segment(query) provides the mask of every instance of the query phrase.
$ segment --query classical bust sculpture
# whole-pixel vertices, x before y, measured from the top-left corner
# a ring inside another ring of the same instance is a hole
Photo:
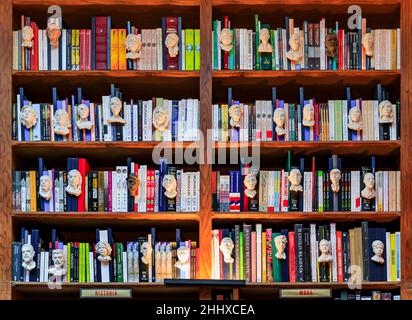
[[[340,186],[341,175],[341,171],[339,169],[335,168],[336,169],[332,169],[330,172],[331,188],[333,192],[339,192]]]
[[[55,135],[56,134],[64,135],[68,135],[69,133],[69,129],[71,126],[70,120],[67,111],[63,109],[57,109],[55,112],[53,120],[53,126]]]
[[[166,109],[162,106],[157,106],[153,111],[152,122],[155,129],[161,132],[165,131],[169,125],[169,115]]]
[[[116,123],[125,124],[126,122],[126,120],[121,117],[120,114],[120,113],[122,109],[122,101],[117,97],[114,96],[110,98],[110,107],[112,114],[112,116],[107,120],[109,124],[110,123]]]
[[[141,261],[146,265],[150,263],[151,261],[152,248],[150,243],[146,241],[147,242],[143,242],[140,248],[141,257]]]
[[[226,263],[233,263],[234,261],[234,259],[232,257],[232,253],[234,246],[232,238],[226,237],[224,238],[223,238],[220,245],[220,249],[223,255],[224,261]]]
[[[369,172],[370,173],[366,173],[364,177],[363,182],[365,184],[365,188],[361,191],[361,196],[366,199],[371,199],[375,198],[376,194],[375,187],[374,189],[375,182],[375,178],[373,174]]]
[[[374,256],[370,259],[373,261],[380,264],[384,264],[384,258],[382,257],[384,252],[384,244],[383,242],[379,240],[375,240],[372,244],[372,248],[374,253]]]
[[[305,126],[309,127],[313,127],[315,124],[314,108],[312,104],[306,104],[303,108],[303,117],[302,124]]]
[[[22,46],[28,48],[32,48],[33,44],[34,33],[32,27],[30,26],[24,26],[22,29]]]
[[[58,48],[59,44],[59,39],[61,35],[61,28],[60,28],[58,20],[54,18],[50,18],[48,22],[47,29],[47,35],[50,41],[50,45],[54,48]]]
[[[57,249],[52,251],[52,260],[54,264],[48,269],[48,273],[56,277],[63,276],[65,275],[67,271],[64,267],[65,262],[65,258],[63,250],[59,249]]]
[[[288,177],[289,182],[291,183],[290,190],[291,191],[299,192],[303,192],[303,188],[301,185],[302,175],[299,169],[295,168],[291,170]]]
[[[337,56],[338,41],[336,33],[328,33],[326,37],[325,42],[327,57],[333,58]]]
[[[172,58],[177,56],[179,48],[178,47],[179,38],[177,34],[175,33],[169,33],[166,37],[165,41],[165,45],[168,50],[169,56],[172,57]]]
[[[287,52],[286,57],[293,62],[297,62],[301,61],[303,55],[302,53],[302,49],[300,45],[300,35],[297,33],[293,33],[290,38],[288,44],[289,42],[290,50]]]
[[[389,123],[389,124],[393,123],[393,116],[394,118],[393,111],[393,107],[390,101],[386,100],[379,102],[379,123]]]
[[[28,129],[29,129],[35,126],[37,122],[37,114],[35,110],[32,106],[28,105],[26,105],[21,109],[20,118],[20,122]]]
[[[53,180],[52,182],[52,177],[47,175],[42,175],[40,178],[39,195],[46,200],[50,200],[52,195],[52,186]]]
[[[321,254],[318,258],[318,262],[324,263],[333,261],[332,260],[332,256],[330,252],[330,244],[328,240],[324,239],[322,239],[319,243],[319,249],[321,253]]]
[[[82,192],[81,188],[82,182],[82,177],[79,171],[75,169],[73,169],[68,172],[68,184],[66,188],[66,192],[70,194],[75,196],[79,196]]]
[[[349,111],[348,128],[353,130],[358,131],[362,130],[363,126],[363,122],[361,109],[357,106],[353,106]]]
[[[286,119],[286,114],[284,109],[282,108],[276,108],[274,112],[273,119],[276,125],[275,130],[278,136],[279,135],[285,135],[286,133],[286,131],[284,127]]]
[[[242,111],[241,107],[238,105],[233,105],[229,108],[230,122],[230,126],[233,127],[240,127],[240,123],[241,119]]]
[[[372,33],[368,32],[370,33],[365,33],[363,37],[362,38],[362,45],[365,50],[367,56],[373,56],[374,54],[374,38],[372,34]]]
[[[23,244],[22,249],[22,268],[23,266],[24,270],[29,271],[33,270],[36,266],[36,262],[33,260],[35,253],[33,246],[30,244]]]
[[[167,174],[166,174],[163,179],[162,186],[164,187],[166,191],[163,193],[165,194],[167,198],[172,199],[176,197],[177,193],[176,189],[177,187],[177,183],[176,179],[173,175]]]
[[[138,189],[140,186],[140,181],[138,177],[134,174],[132,174],[128,176],[127,181],[128,188],[131,196],[137,196],[138,194]]]
[[[225,28],[221,30],[221,31],[219,39],[220,43],[220,46],[223,51],[230,52],[233,47],[232,43],[233,39],[233,37],[230,29],[226,28]]]
[[[97,259],[101,262],[103,263],[107,263],[112,260],[111,256],[110,256],[112,252],[112,249],[109,243],[105,241],[99,241],[96,245],[96,252],[98,255]]]
[[[260,43],[258,47],[258,52],[265,53],[272,53],[272,46],[269,42],[270,37],[270,33],[268,29],[266,28],[262,28],[259,32],[259,38],[261,42]]]
[[[250,173],[246,175],[244,179],[244,184],[246,187],[244,194],[249,198],[253,198],[255,197],[257,192],[256,193],[255,187],[256,189],[257,180],[256,176],[252,173]]]
[[[131,33],[127,35],[125,42],[125,46],[127,51],[126,57],[127,59],[131,59],[133,60],[141,58],[141,53],[142,43],[140,35],[137,35]]]
[[[190,251],[188,247],[184,246],[180,246],[177,250],[176,255],[177,253],[177,260],[174,266],[182,271],[188,271],[189,269],[190,264],[189,263],[190,255]]]
[[[287,242],[287,239],[285,235],[278,235],[277,237],[276,235],[274,242],[275,242],[275,246],[277,251],[275,255],[277,259],[283,260],[286,259],[286,255],[285,251]]]
[[[82,103],[77,107],[77,111],[78,119],[76,120],[76,124],[79,130],[80,129],[85,129],[89,130],[93,127],[93,123],[92,122],[88,120],[89,112],[89,108],[86,104]]]

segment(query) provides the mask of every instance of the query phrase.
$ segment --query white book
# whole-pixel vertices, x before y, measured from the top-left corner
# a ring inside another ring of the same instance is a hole
[[[148,106],[149,101],[143,101],[142,104],[142,141],[148,141],[152,140],[152,139],[151,135],[149,138],[148,133],[148,128],[149,124],[151,127],[151,122],[149,122],[148,108],[147,104]]]
[[[62,49],[61,47],[62,53],[62,70],[66,70],[66,66],[67,64],[66,60],[67,54],[66,55],[67,47],[66,41],[67,39],[67,31],[68,30],[64,29],[61,31],[61,35]]]
[[[382,179],[382,173],[383,172],[379,171],[375,173],[375,177],[376,199],[376,211],[382,211],[383,209],[383,198]]]
[[[138,117],[138,106],[137,104],[133,104],[132,109],[133,126],[132,131],[132,141],[138,141],[139,120]]]
[[[185,140],[186,141],[190,141],[194,140],[192,138],[193,118],[193,106],[192,99],[188,99],[186,100],[187,106],[186,121]]]
[[[358,212],[362,211],[361,210],[360,188],[360,171],[351,171],[351,211]]]
[[[43,43],[43,62],[44,70],[49,70],[48,65],[48,50],[47,39],[48,39],[47,35],[47,31],[45,30],[43,30],[43,37],[42,35]]]
[[[63,254],[65,258],[64,265],[64,267],[67,271],[68,254],[67,249],[67,245],[64,245],[63,248]],[[67,281],[67,275],[66,273],[63,277],[62,281],[66,283]],[[93,264],[90,264],[90,269],[93,269]],[[90,281],[93,281],[94,277],[90,279],[92,280]],[[93,254],[92,252],[92,256],[93,258]]]
[[[133,266],[132,261],[133,263],[133,252],[132,250],[133,244],[132,242],[128,242],[126,248],[127,274],[127,282],[134,282],[134,277]]]
[[[280,62],[279,46],[278,41],[278,33],[276,28],[274,31],[274,46],[275,58],[275,62],[276,70],[279,70]]]
[[[282,57],[286,57],[287,55],[286,47],[287,49],[286,40],[286,29],[282,29],[282,51],[283,49]],[[283,58],[283,70],[288,70],[288,63],[287,59]]]
[[[186,120],[186,109],[185,100],[180,100],[178,104],[178,127],[177,140],[180,141],[184,141],[185,128]]]
[[[347,100],[342,100],[342,112],[343,120],[342,118],[343,123],[341,124],[343,124],[342,129],[343,127],[343,141],[347,141],[349,140],[348,131],[348,105]]]
[[[318,250],[316,238],[316,224],[310,224],[310,241],[311,269],[311,276],[312,282],[317,282],[317,264]]]
[[[162,32],[162,28],[158,28],[156,29],[157,51],[157,70],[163,70],[163,54],[162,49],[163,51]]]
[[[389,182],[388,171],[383,171],[383,211],[389,211],[388,206],[389,208],[388,195],[388,186]]]
[[[122,126],[123,140],[123,141],[127,141],[128,129],[128,127],[129,121],[127,112],[128,106],[125,101],[124,103],[123,101],[123,106],[124,120],[127,122]]]
[[[116,187],[117,189],[117,176],[116,171],[111,171],[112,179],[112,212],[118,212],[118,207],[117,192]]]
[[[108,263],[100,263],[101,275],[101,282],[105,283],[106,282],[110,282],[110,264]],[[99,241],[102,241],[109,242],[108,233],[108,231],[106,230],[99,230]]]
[[[49,273],[48,275],[49,263],[50,256],[49,252],[46,251],[44,257],[45,258],[44,263],[44,270],[45,274],[44,278],[46,282],[48,279]]]
[[[18,120],[19,119],[21,118],[21,109],[22,107],[20,101],[20,94],[17,94],[17,116],[16,114]],[[20,123],[20,120],[19,123],[17,132],[18,140],[18,141],[22,141],[22,131]]]
[[[141,182],[141,186],[139,189],[139,202],[138,209],[139,207],[139,212],[146,212],[146,191],[147,171],[147,165],[141,165],[139,168],[139,178]]]
[[[94,103],[90,103],[90,121],[92,122],[93,126],[90,131],[91,135],[91,141],[96,141],[96,128],[95,124],[96,124],[95,114],[95,109],[96,107]]]
[[[173,101],[171,100],[163,99],[163,105],[166,109],[168,111],[169,119],[169,124],[167,128],[163,133],[163,141],[172,141],[172,126],[173,118],[172,120]]]
[[[335,141],[334,122],[334,102],[333,100],[329,100],[328,103],[328,107],[329,113],[328,111],[329,129],[329,133],[330,141]]]
[[[43,61],[43,34],[42,30],[39,29],[38,32],[38,60],[39,70],[44,70]]]
[[[218,141],[218,119],[219,105],[217,104],[213,104],[212,107],[212,141]]]
[[[244,137],[244,141],[249,141],[249,116],[250,118],[249,109],[250,111],[249,105],[244,105],[244,112],[245,112],[244,116],[245,122]]]
[[[181,33],[182,51],[182,55],[181,57],[182,61],[181,66],[183,72],[185,70],[186,60],[186,50],[185,33],[183,29]]]
[[[320,70],[326,70],[326,66],[325,47],[325,33],[326,35],[325,26],[325,18],[322,18],[320,22],[320,36],[319,40],[320,48]]]
[[[104,139],[104,141],[112,141],[112,127],[107,121],[110,116],[110,96],[102,96],[102,107],[103,113],[102,111],[103,119],[103,126],[106,127],[107,127],[107,133],[105,133],[103,137]]]
[[[45,282],[46,282],[45,278],[44,269],[44,253],[46,252],[41,252],[40,255],[40,261],[36,262],[39,263],[40,263],[40,283]]]
[[[400,281],[401,277],[401,233],[399,232],[395,232],[396,253],[396,281]]]
[[[200,173],[198,170],[195,174],[196,178],[195,190],[196,194],[195,199],[196,204],[195,209],[196,209],[195,212],[201,211],[200,210]],[[240,195],[239,196],[240,198]]]
[[[89,269],[89,273],[90,281],[92,283],[94,283],[94,261],[93,252],[89,252],[89,267],[90,265]]]
[[[390,140],[397,140],[397,133],[396,135],[397,127],[397,122],[396,109],[396,105],[394,104],[392,105],[393,109],[393,122],[394,123],[390,124]]]
[[[256,243],[257,241],[256,250],[256,263],[257,261],[256,270],[256,277],[257,283],[263,282],[262,281],[262,224],[256,224]]]
[[[253,34],[252,30],[247,30],[248,48],[247,66],[248,70],[253,70]]]
[[[33,138],[32,141],[41,141],[41,125],[42,127],[41,119],[42,119],[40,111],[40,104],[32,104],[32,106],[35,111],[37,115],[37,121],[34,127],[32,127]],[[20,122],[19,123],[20,125]]]
[[[51,46],[48,48],[50,48],[51,66],[51,70],[59,70],[59,48],[55,48]]]
[[[275,201],[275,185],[274,187],[275,181],[275,171],[269,171],[268,174],[268,200],[267,204],[268,208],[268,211],[274,211]]]
[[[338,281],[337,276],[337,264],[336,237],[336,223],[330,223],[330,238],[332,254],[332,280],[333,282],[337,282]]]
[[[396,31],[396,61],[397,69],[400,69],[401,63],[401,52],[400,45],[401,39],[400,28],[397,28]]]
[[[181,174],[181,198],[181,212],[186,212],[186,208],[187,204],[186,198],[187,178],[187,173],[183,172]]]

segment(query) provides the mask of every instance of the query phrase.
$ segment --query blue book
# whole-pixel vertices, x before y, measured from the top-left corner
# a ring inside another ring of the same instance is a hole
[[[24,125],[23,129],[24,135],[24,141],[31,141],[31,133],[33,129],[33,127],[29,129],[27,129]],[[24,100],[23,103],[22,107],[26,105],[30,105],[31,104],[30,101],[26,100]]]
[[[159,176],[159,212],[167,211],[166,210],[166,204],[167,198],[165,197],[163,188],[162,184],[164,176],[167,174],[167,158],[162,158],[160,159]]]
[[[179,48],[178,59],[178,70],[182,70],[183,69],[182,67],[185,62],[181,60],[183,59],[182,51],[182,40],[181,42],[182,36],[182,18],[180,17],[178,17],[178,36],[180,40],[178,43]]]
[[[44,169],[44,162],[42,157],[39,157],[38,160],[38,170],[37,174],[39,180],[42,175],[43,175]],[[45,211],[45,205],[44,207],[46,200],[42,197],[38,197],[38,211]]]
[[[172,136],[172,141],[176,141],[177,139],[176,140],[178,129],[178,105],[179,101],[177,100],[173,100],[172,103],[172,128],[171,132]]]
[[[156,277],[155,260],[155,252],[154,252],[156,241],[156,234],[155,227],[152,227],[151,230],[151,234],[152,244],[151,242],[152,250],[152,282],[156,282]]]
[[[370,281],[387,281],[387,274],[386,270],[387,266],[386,255],[386,232],[385,228],[368,228],[368,236],[369,242],[368,246],[369,252],[368,261],[369,259],[370,273]],[[383,253],[381,257],[383,258],[383,264],[375,260],[376,256],[374,259],[375,254],[373,251],[373,243],[377,240],[381,241],[384,244],[383,249]]]
[[[167,49],[165,45],[166,33],[166,18],[164,17],[162,17],[162,48],[163,58],[162,56],[163,64],[163,70],[167,70],[166,61],[166,59]],[[179,49],[180,51],[180,48]]]
[[[12,242],[12,270],[12,281],[16,281],[16,282],[21,280],[22,266],[22,243],[20,242]]]
[[[175,229],[176,240],[176,244],[178,244],[182,241],[181,234],[181,230],[179,229]]]
[[[33,246],[35,254],[33,260],[36,264],[36,268],[30,271],[30,282],[35,282],[39,281],[37,272],[40,262],[38,258],[39,254],[39,230],[35,229],[32,229],[31,238],[31,245]]]
[[[131,32],[131,23],[129,19],[126,23],[126,30],[128,36]],[[132,70],[133,68],[133,63],[132,59],[127,59],[127,68],[128,70]]]

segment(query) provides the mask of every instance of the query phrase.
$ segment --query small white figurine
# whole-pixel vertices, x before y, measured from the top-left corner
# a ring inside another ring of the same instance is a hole
[[[287,53],[286,56],[290,61],[294,62],[298,63],[297,62],[301,61],[303,54],[302,55],[302,50],[300,44],[300,37],[298,33],[293,33],[289,40],[289,43],[290,49]]]
[[[315,124],[314,108],[312,104],[306,104],[303,109],[303,117],[302,124],[305,126],[309,127],[313,127]]]
[[[32,106],[28,105],[26,105],[21,109],[20,120],[22,125],[23,125],[28,129],[29,129],[35,126],[37,122],[37,114],[35,110]]]
[[[189,248],[185,246],[182,246],[178,248],[176,253],[177,255],[177,260],[174,266],[182,271],[189,271],[190,264],[189,263],[190,256],[190,252]]]
[[[169,56],[172,57],[172,58],[177,56],[178,54],[179,47],[178,46],[179,38],[177,34],[175,33],[169,33],[166,37],[165,41],[165,45],[168,50]]]
[[[55,134],[64,135],[68,135],[69,133],[69,129],[71,126],[70,120],[67,112],[63,109],[57,109],[54,115],[53,122],[54,132]]]
[[[266,28],[262,28],[259,32],[259,38],[261,42],[258,47],[258,52],[265,53],[272,53],[272,46],[269,42],[270,37],[270,33],[268,29]]]
[[[286,255],[285,250],[286,249],[287,239],[285,235],[278,235],[277,237],[276,235],[274,242],[275,242],[275,246],[277,251],[275,255],[277,259],[284,260],[286,259]]]
[[[162,186],[164,187],[166,191],[163,193],[165,194],[167,198],[172,199],[176,197],[177,196],[177,192],[176,190],[177,186],[177,182],[175,177],[173,175],[167,174],[166,174],[163,179]]]
[[[341,175],[341,171],[339,169],[335,168],[336,169],[332,169],[330,172],[331,188],[333,192],[339,192],[340,186]]]
[[[79,130],[80,129],[85,129],[89,130],[93,127],[93,123],[92,122],[88,120],[89,112],[89,107],[85,104],[81,103],[77,108],[77,110],[78,120],[76,120],[76,124]]]
[[[112,252],[112,249],[109,243],[105,241],[101,241],[96,244],[96,252],[98,255],[97,259],[101,262],[103,263],[107,263],[112,260],[111,256],[110,256]]]
[[[134,34],[130,33],[131,34],[128,34],[125,41],[125,46],[127,51],[126,57],[127,59],[131,59],[133,60],[141,58],[141,53],[142,45],[141,36],[139,35]]]
[[[107,120],[109,124],[110,123],[116,123],[125,124],[126,122],[126,120],[121,117],[120,114],[120,113],[122,109],[122,101],[117,97],[112,96],[110,100],[110,107],[112,114],[112,116]]]
[[[224,261],[226,263],[233,263],[234,261],[235,260],[231,257],[234,246],[232,238],[226,237],[224,238],[223,238],[220,245],[220,249],[223,255]]]
[[[161,132],[165,131],[168,128],[169,124],[169,115],[166,109],[162,106],[157,106],[153,111],[153,118],[152,122],[155,129]]]
[[[61,35],[61,26],[60,28],[58,19],[54,18],[50,18],[47,25],[47,35],[50,41],[50,45],[54,48],[58,48],[59,44],[59,39]]]
[[[240,127],[240,123],[241,119],[242,111],[241,107],[238,105],[233,105],[229,108],[230,122],[230,126],[233,127]]]
[[[66,192],[70,194],[75,196],[79,196],[82,192],[81,188],[82,184],[82,177],[79,171],[75,169],[73,169],[68,172],[68,184],[66,188]]]
[[[253,198],[255,197],[257,192],[256,193],[255,187],[256,189],[257,180],[256,176],[252,173],[250,173],[246,175],[244,179],[244,184],[246,187],[244,194],[249,198]]]
[[[230,30],[231,29],[225,28],[221,30],[221,31],[219,39],[220,43],[220,46],[223,51],[230,52],[234,46],[232,44],[233,38],[232,34]]]
[[[321,253],[321,254],[318,258],[318,262],[324,263],[331,262],[332,260],[332,256],[330,252],[330,244],[328,240],[324,239],[322,239],[319,243],[319,249]]]
[[[33,246],[30,244],[24,244],[22,247],[22,266],[26,271],[30,271],[34,269],[36,266],[36,262],[33,260],[35,253]]]
[[[56,277],[63,276],[65,275],[67,271],[64,267],[65,262],[65,258],[63,250],[59,249],[57,249],[52,251],[52,260],[54,264],[48,269],[48,273]]]
[[[353,106],[349,111],[348,128],[353,130],[358,131],[362,130],[363,126],[363,122],[361,109],[357,106]]]
[[[362,45],[365,50],[367,56],[373,56],[374,54],[374,38],[372,34],[373,33],[365,33],[362,38]]]
[[[47,175],[42,175],[40,178],[39,195],[46,200],[50,200],[52,195],[52,186],[53,180],[52,182],[52,177]]]
[[[284,109],[282,108],[276,108],[274,112],[273,119],[276,125],[275,132],[276,130],[277,135],[285,135],[286,133],[286,131],[284,127],[286,118],[286,114]]]
[[[151,262],[152,248],[150,243],[146,241],[147,242],[143,242],[140,248],[141,257],[141,261],[146,265],[150,263]]]
[[[376,194],[375,187],[374,189],[375,183],[375,178],[373,174],[369,172],[370,173],[366,173],[364,177],[363,182],[365,184],[365,188],[361,191],[361,196],[366,199],[371,199],[375,198]]]
[[[372,248],[375,255],[371,258],[371,260],[380,264],[384,264],[384,258],[382,257],[384,252],[384,244],[383,242],[379,240],[375,240],[372,244]]]
[[[34,32],[31,26],[24,26],[22,29],[22,46],[28,48],[32,48],[33,44]]]
[[[291,183],[290,190],[291,191],[299,192],[303,192],[303,188],[301,184],[302,176],[302,175],[299,169],[295,168],[291,170],[288,177],[289,182]]]
[[[392,124],[394,119],[393,111],[393,107],[390,101],[386,100],[385,100],[379,103],[379,123],[387,123]]]

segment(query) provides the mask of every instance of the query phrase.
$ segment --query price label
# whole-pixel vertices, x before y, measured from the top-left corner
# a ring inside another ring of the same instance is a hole
[[[280,289],[280,298],[332,298],[331,289],[318,289],[306,288],[302,288],[300,289]]]
[[[130,289],[124,289],[102,288],[88,288],[86,289],[80,289],[80,298],[93,298],[102,299],[107,298],[111,299],[115,298],[126,299],[131,299],[132,297],[132,290]]]

